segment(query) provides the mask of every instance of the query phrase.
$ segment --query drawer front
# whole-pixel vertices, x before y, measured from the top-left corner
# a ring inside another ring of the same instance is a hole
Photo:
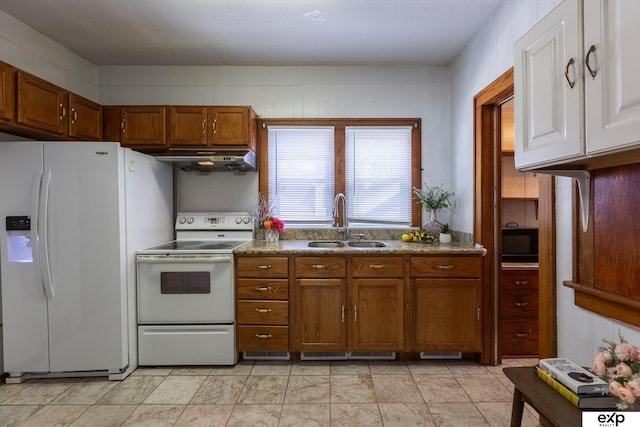
[[[410,262],[410,274],[414,277],[467,277],[476,278],[481,276],[482,268],[482,257],[476,256],[412,256]]]
[[[501,276],[501,286],[503,289],[516,290],[533,290],[538,289],[538,270],[503,270]]]
[[[297,257],[295,260],[295,271],[296,277],[303,278],[324,278],[345,277],[346,273],[346,262],[344,257]]]
[[[529,355],[538,353],[538,322],[536,318],[532,320],[505,320],[501,322],[502,352],[503,355]]]
[[[237,299],[284,300],[288,300],[288,281],[281,279],[237,279]]]
[[[361,257],[352,257],[352,277],[403,277],[403,257],[379,257],[371,256]]]
[[[239,256],[236,260],[236,265],[238,277],[261,278],[267,278],[271,277],[278,278],[288,278],[288,258],[284,257],[251,257]]]
[[[289,351],[289,328],[285,326],[249,326],[239,325],[237,328],[237,346],[238,351]]]
[[[282,301],[256,300],[247,301],[243,300],[238,302],[237,323],[242,324],[269,325],[288,325],[288,301]]]
[[[537,317],[538,313],[538,295],[536,292],[518,293],[511,293],[503,292],[500,297],[501,303],[501,312],[503,316],[517,317],[520,316],[532,316]]]

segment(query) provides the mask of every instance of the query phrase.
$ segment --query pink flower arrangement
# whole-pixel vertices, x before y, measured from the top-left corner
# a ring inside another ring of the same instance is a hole
[[[620,342],[616,343],[612,341],[602,340],[608,345],[598,348],[599,352],[594,359],[592,368],[594,373],[609,382],[609,389],[616,401],[616,406],[620,409],[636,409],[636,404],[640,404],[640,349],[636,346],[629,344],[620,334],[619,338]]]
[[[281,232],[284,230],[284,224],[281,220],[276,217],[272,217],[270,216],[264,221],[263,225],[264,229],[269,230]]]

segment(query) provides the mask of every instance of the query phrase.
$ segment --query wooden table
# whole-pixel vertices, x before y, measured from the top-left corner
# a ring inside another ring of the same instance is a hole
[[[581,426],[581,411],[575,406],[560,395],[535,375],[532,367],[508,367],[503,369],[504,374],[511,380],[515,387],[514,391],[511,421],[511,427],[520,427],[523,415],[524,403],[528,403],[531,407],[537,411],[541,418],[543,425],[548,425],[562,427]]]

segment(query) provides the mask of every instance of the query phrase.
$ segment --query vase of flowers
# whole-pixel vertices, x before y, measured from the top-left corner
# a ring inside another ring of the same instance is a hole
[[[592,368],[595,374],[599,376],[609,383],[609,389],[615,400],[617,409],[640,410],[640,350],[637,346],[629,344],[620,334],[618,343],[613,341],[603,340],[607,345],[598,348],[599,352],[594,359]]]
[[[437,212],[438,210],[451,207],[453,201],[454,193],[447,190],[440,186],[436,186],[430,187],[425,184],[425,188],[415,188],[414,186],[413,192],[418,202],[430,211],[430,220],[422,225],[422,229],[430,235],[437,236],[441,233],[442,225],[437,219]]]
[[[279,241],[279,235],[284,229],[284,224],[279,218],[270,216],[264,221],[263,226],[265,233],[265,239],[267,243],[275,243]]]

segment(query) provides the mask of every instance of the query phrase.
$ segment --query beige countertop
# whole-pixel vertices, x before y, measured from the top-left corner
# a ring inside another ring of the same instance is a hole
[[[431,243],[433,244],[407,242],[396,240],[378,240],[385,243],[386,247],[374,248],[356,248],[348,246],[345,241],[345,247],[318,248],[308,247],[309,240],[281,240],[276,243],[267,243],[263,241],[253,241],[234,250],[235,255],[267,255],[290,254],[336,255],[381,254],[419,254],[446,255],[454,254],[459,255],[486,255],[486,249],[469,245]]]

